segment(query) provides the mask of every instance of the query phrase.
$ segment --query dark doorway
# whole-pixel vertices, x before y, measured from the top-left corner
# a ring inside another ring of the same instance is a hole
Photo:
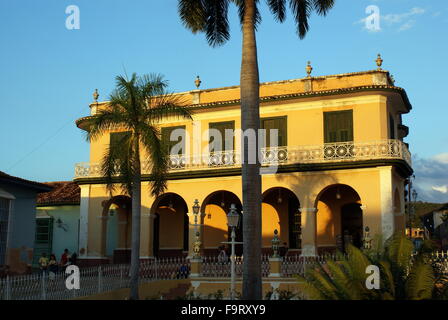
[[[361,204],[355,203],[345,204],[341,209],[341,230],[344,249],[349,241],[355,246],[359,248],[362,246],[363,222]]]
[[[185,208],[184,219],[183,242],[183,251],[189,252],[189,218],[187,212],[187,208]]]
[[[300,204],[298,200],[295,196],[290,196],[288,199],[288,211],[289,245],[289,249],[301,249],[301,221]]]

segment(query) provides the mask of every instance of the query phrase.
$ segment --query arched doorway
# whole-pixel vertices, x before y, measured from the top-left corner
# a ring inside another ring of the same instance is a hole
[[[316,217],[316,244],[319,252],[339,250],[345,250],[346,244],[350,242],[357,247],[361,247],[363,234],[363,220],[360,195],[350,186],[342,184],[336,184],[327,187],[321,191],[316,200],[316,208],[318,209]]]
[[[157,198],[153,206],[152,211],[155,216],[153,227],[153,255],[157,257],[177,256],[181,256],[188,253],[189,245],[189,225],[188,208],[186,203],[182,197],[174,193],[166,193]]]
[[[218,248],[223,245],[222,242],[226,242],[231,240],[230,237],[231,231],[228,227],[227,222],[227,215],[230,209],[231,204],[235,204],[235,205],[240,216],[242,212],[242,204],[238,197],[232,192],[223,190],[214,192],[205,198],[202,205],[201,210],[202,238],[203,246],[205,255],[218,255]],[[236,230],[236,241],[241,242],[243,241],[242,226],[242,216],[241,216],[238,228]],[[236,245],[235,248],[236,255],[241,255],[243,251],[242,245]]]
[[[104,219],[105,235],[104,251],[106,256],[115,264],[122,263],[129,263],[131,255],[131,227],[132,223],[131,204],[131,198],[127,196],[121,195],[112,198],[105,203],[104,207],[103,216],[107,219]]]
[[[361,204],[357,203],[351,203],[341,206],[341,229],[343,233],[343,244],[345,248],[346,242],[350,242],[354,245],[359,248],[362,246],[363,225]]]
[[[301,249],[301,222],[300,203],[298,198],[291,190],[281,187],[276,187],[269,189],[263,193],[262,208],[262,245],[265,251],[269,251],[272,246],[272,239],[274,234],[274,230],[277,229],[279,233],[279,237],[281,241],[281,246],[290,249],[290,250]]]

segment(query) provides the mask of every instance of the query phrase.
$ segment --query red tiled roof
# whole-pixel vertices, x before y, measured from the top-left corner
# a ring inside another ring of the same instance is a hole
[[[60,182],[48,182],[44,184],[53,187],[53,190],[49,192],[39,194],[37,200],[37,206],[48,205],[79,205],[80,201],[80,189],[78,185],[74,182],[70,181],[64,181]]]

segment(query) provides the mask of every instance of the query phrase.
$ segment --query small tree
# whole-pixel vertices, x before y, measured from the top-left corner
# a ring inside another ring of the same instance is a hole
[[[446,299],[448,290],[446,278],[438,274],[432,265],[428,255],[432,248],[426,242],[416,254],[411,241],[401,234],[395,234],[386,242],[384,250],[380,252],[373,250],[364,252],[354,246],[348,245],[347,256],[343,256],[337,261],[328,261],[322,264],[318,264],[307,270],[305,276],[297,276],[301,284],[301,288],[308,298],[319,300],[402,300],[406,299],[415,300],[438,298]],[[378,266],[380,273],[380,289],[368,289],[366,285],[366,279],[370,275],[366,273],[367,267],[373,265]]]
[[[176,116],[191,120],[191,114],[180,99],[166,91],[168,84],[161,75],[153,74],[139,77],[134,73],[130,80],[122,76],[116,76],[116,89],[111,95],[106,108],[102,108],[87,120],[88,128],[87,140],[93,141],[113,130],[118,130],[126,132],[120,138],[111,142],[102,159],[101,168],[108,189],[111,195],[118,183],[124,192],[130,195],[132,200],[132,245],[131,252],[130,299],[138,299],[138,289],[140,245],[141,181],[142,177],[141,164],[141,151],[145,150],[151,165],[151,176],[150,181],[152,194],[156,196],[164,192],[166,188],[166,176],[168,169],[168,160],[167,151],[161,141],[158,125],[161,119],[167,116]]]

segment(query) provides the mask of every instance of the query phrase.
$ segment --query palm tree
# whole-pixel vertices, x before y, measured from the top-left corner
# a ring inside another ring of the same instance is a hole
[[[401,234],[395,234],[387,241],[383,252],[373,251],[364,252],[354,246],[348,245],[347,256],[339,255],[338,261],[329,260],[323,264],[319,263],[307,270],[304,276],[296,276],[302,284],[302,290],[309,299],[324,300],[402,300],[406,299],[417,300],[436,298],[447,299],[448,284],[445,277],[438,274],[432,265],[428,255],[428,251],[424,246],[417,254],[413,253],[414,249],[412,241]],[[366,282],[367,277],[366,268],[371,265],[378,266],[380,273],[380,289],[367,289]]]
[[[118,130],[125,133],[120,135],[118,139],[112,140],[102,159],[101,168],[108,189],[111,195],[118,183],[122,190],[132,197],[132,245],[131,254],[130,299],[138,300],[138,291],[140,236],[141,188],[141,151],[145,151],[151,164],[151,193],[156,196],[162,193],[166,188],[166,175],[168,168],[168,153],[161,141],[160,131],[157,125],[162,118],[168,116],[176,116],[191,120],[191,114],[180,99],[166,91],[168,84],[161,75],[153,74],[139,77],[134,73],[130,80],[122,76],[116,76],[116,89],[111,95],[106,108],[102,108],[94,115],[88,119],[89,129],[87,139],[93,141],[108,133],[112,130]]]
[[[205,33],[208,43],[214,47],[224,44],[230,38],[228,18],[228,5],[232,2],[238,7],[243,37],[241,72],[240,77],[242,130],[246,133],[248,129],[258,131],[260,125],[259,106],[259,78],[256,39],[256,27],[261,21],[261,16],[258,8],[259,0],[179,0],[178,8],[181,19],[187,28],[194,33],[201,32]],[[243,299],[262,299],[261,278],[261,180],[259,158],[253,163],[248,162],[249,148],[248,143],[242,143],[243,147],[242,181],[243,201],[243,232],[244,238],[243,253],[244,257],[243,276]],[[298,36],[303,39],[309,29],[308,19],[313,11],[325,16],[329,10],[333,7],[335,0],[267,0],[267,4],[278,22],[284,22],[286,17],[286,6],[288,2],[296,22]],[[253,142],[259,151],[258,134]]]

